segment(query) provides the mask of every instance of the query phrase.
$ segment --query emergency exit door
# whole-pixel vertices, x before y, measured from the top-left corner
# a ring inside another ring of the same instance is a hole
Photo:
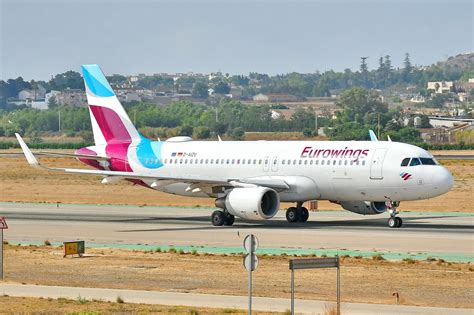
[[[383,148],[381,149],[376,149],[372,157],[370,168],[370,178],[378,180],[383,179],[383,163],[387,150],[388,149]]]

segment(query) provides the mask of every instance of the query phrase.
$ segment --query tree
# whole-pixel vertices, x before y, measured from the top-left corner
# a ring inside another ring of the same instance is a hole
[[[410,59],[410,57],[409,53],[406,53],[405,56],[404,63],[404,67],[402,71],[402,79],[404,83],[409,83],[410,79],[410,76],[413,69]]]
[[[243,129],[239,127],[234,129],[233,129],[230,134],[231,138],[234,140],[244,140],[245,136],[245,133]]]
[[[361,123],[363,122],[363,117],[371,113],[385,113],[388,109],[386,105],[381,102],[378,93],[360,87],[356,87],[342,93],[340,100],[338,103],[339,106],[343,107],[344,111],[343,116],[345,116],[349,121],[353,121]]]
[[[214,92],[217,94],[229,94],[230,92],[230,86],[226,83],[224,81],[220,81],[220,82],[216,84],[214,88]]]
[[[58,102],[57,104],[56,98],[57,97],[53,96],[49,98],[48,103],[48,108],[50,109],[54,109],[58,107]]]
[[[369,74],[368,67],[366,61],[366,59],[369,57],[361,57],[360,71],[361,79],[362,86],[369,87]]]
[[[203,82],[196,82],[193,87],[192,94],[193,97],[203,99],[207,98],[209,96],[208,91],[209,88],[207,84]]]

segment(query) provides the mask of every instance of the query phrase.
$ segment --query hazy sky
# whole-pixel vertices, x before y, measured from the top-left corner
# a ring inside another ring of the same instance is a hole
[[[416,0],[384,1],[380,0],[292,1],[168,1],[42,0],[0,0],[0,78],[5,79],[22,75],[25,79],[49,79],[51,75],[70,70],[80,71],[80,64],[97,62],[107,74],[118,73],[125,74],[193,71],[206,73],[219,70],[235,74],[247,73],[253,71],[275,74],[294,71],[305,72],[358,68],[361,56],[368,56],[369,68],[376,68],[378,57],[391,54],[394,66],[400,65],[405,52],[410,52],[413,63],[427,65],[456,54],[473,51],[473,0]]]

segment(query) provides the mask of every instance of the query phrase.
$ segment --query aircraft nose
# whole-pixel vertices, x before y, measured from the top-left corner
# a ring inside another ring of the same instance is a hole
[[[440,194],[443,194],[447,192],[452,188],[454,183],[454,179],[451,173],[445,168],[441,166],[434,173],[432,178],[435,189],[437,189]]]

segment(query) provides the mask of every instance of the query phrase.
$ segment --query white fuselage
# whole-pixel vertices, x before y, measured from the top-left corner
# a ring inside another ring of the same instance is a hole
[[[175,140],[151,143],[155,154],[148,158],[141,155],[141,163],[137,162],[138,146],[131,145],[128,151],[128,157],[132,171],[164,176],[186,176],[206,178],[220,178],[251,181],[271,179],[283,179],[291,189],[279,192],[281,201],[332,200],[337,201],[396,201],[426,199],[440,195],[448,191],[453,186],[453,179],[449,171],[439,165],[400,166],[404,158],[434,158],[431,154],[421,148],[403,143],[379,141],[222,141],[187,141],[179,138]],[[147,185],[164,192],[181,195],[201,197],[219,197],[221,193],[202,187],[197,190],[186,183],[164,181],[158,184],[152,180],[143,180]],[[157,168],[150,168],[147,164],[152,165],[157,162],[163,165]],[[408,178],[401,175],[407,173]]]

